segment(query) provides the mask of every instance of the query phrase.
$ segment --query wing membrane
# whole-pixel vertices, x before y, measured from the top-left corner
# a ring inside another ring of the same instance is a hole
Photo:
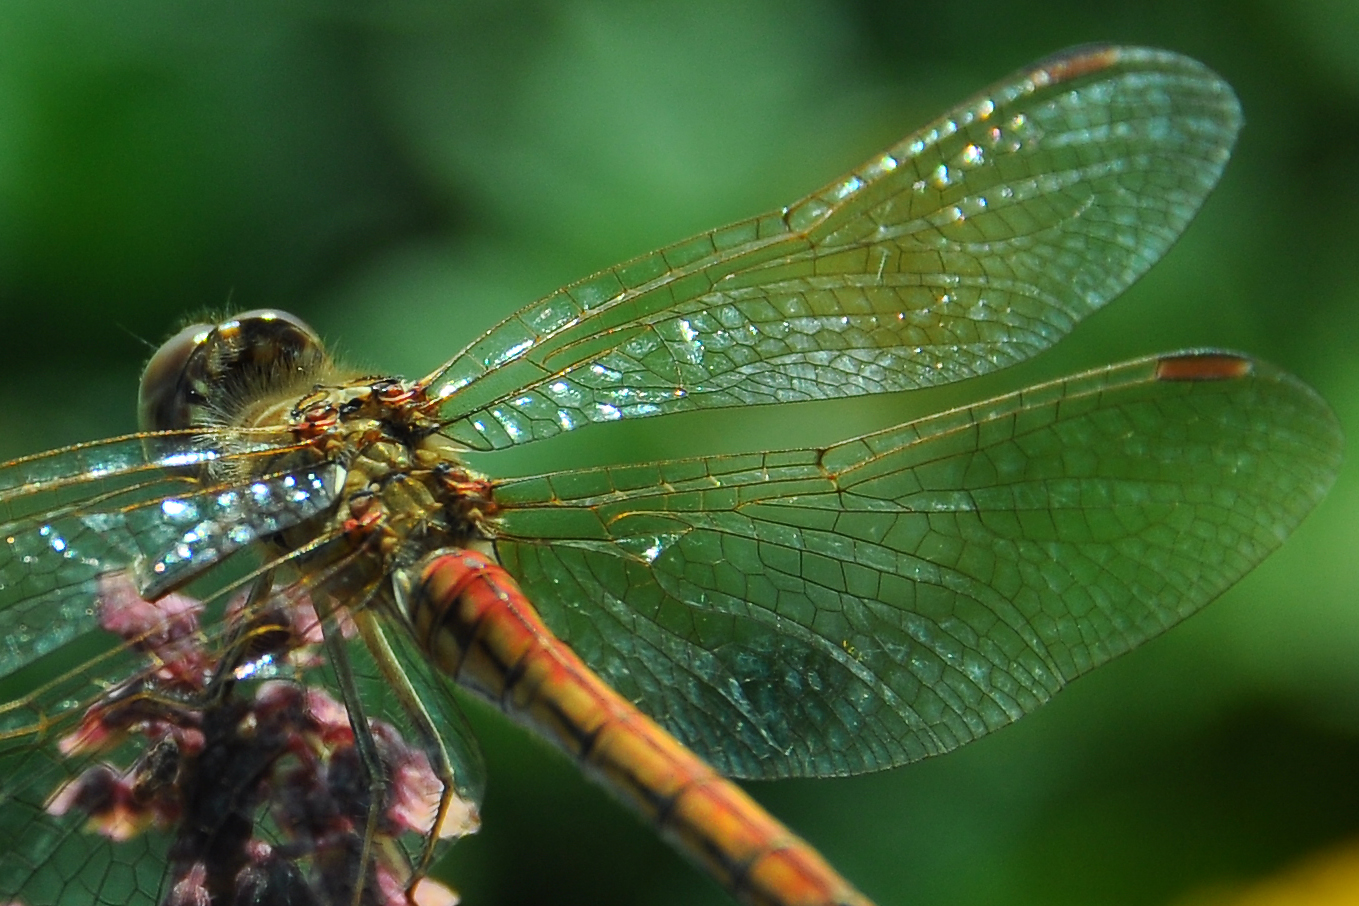
[[[217,753],[202,756],[205,773],[186,780],[185,800],[193,799],[192,784],[219,783],[225,791],[196,820],[228,822],[230,807],[253,810],[257,840],[297,842],[296,830],[278,823],[286,792],[263,804],[244,791],[283,761],[276,746],[289,730],[300,740],[325,709],[308,703],[308,719],[294,719],[266,702],[271,681],[313,695],[335,684],[329,664],[293,650],[275,661],[274,652],[240,661],[245,671],[200,699],[246,620],[259,619],[252,632],[267,637],[266,624],[285,630],[284,613],[305,627],[307,594],[324,574],[307,571],[250,604],[244,593],[280,559],[251,572],[209,571],[240,549],[325,511],[335,500],[344,470],[331,462],[298,468],[291,431],[198,429],[188,432],[134,435],[54,451],[0,465],[0,696],[0,887],[17,902],[163,903],[183,839],[132,808],[119,813],[113,791],[107,808],[53,807],[58,795],[106,768],[119,778],[140,775],[156,747],[157,719],[197,729],[217,721]],[[397,754],[418,749],[437,770],[444,754],[461,798],[461,819],[474,825],[482,771],[479,751],[447,687],[399,632],[395,646],[405,654],[405,674],[431,720],[418,722],[361,639],[348,644],[349,662],[369,716],[397,729],[388,738]],[[169,706],[164,715],[151,706],[141,724],[118,725],[104,738],[88,707],[118,699],[134,702],[140,692]],[[199,577],[202,599],[167,604],[166,590]],[[418,863],[423,837],[395,833],[387,838]],[[405,787],[407,815],[418,815],[424,786]],[[242,763],[256,775],[223,777],[218,762]],[[233,736],[231,725],[253,726],[258,719],[269,729]],[[320,802],[316,814],[343,810],[345,802]],[[404,779],[421,778],[416,762],[406,762]],[[162,609],[130,603],[143,597],[160,599]],[[286,763],[271,776],[287,780]],[[227,847],[234,831],[219,829]],[[366,605],[360,593],[348,605]]]
[[[0,467],[0,679],[95,627],[91,603],[99,576],[119,567],[142,565],[147,573],[144,591],[156,596],[261,536],[299,522],[325,508],[333,498],[336,480],[318,481],[304,473],[270,475],[265,469],[247,489],[214,487],[190,476],[189,470],[214,462],[222,466],[251,457],[275,457],[289,449],[265,431],[258,437],[234,436],[226,448],[214,447],[200,435],[138,435],[85,444],[18,460]]]
[[[1169,248],[1218,179],[1239,129],[1240,110],[1230,87],[1199,63],[1165,51],[1087,47],[1059,55],[1002,81],[832,184],[789,207],[690,239],[597,274],[538,301],[492,330],[428,379],[447,400],[448,433],[474,449],[500,448],[545,437],[586,424],[698,408],[829,398],[934,385],[977,375],[1023,360],[1055,342],[1079,320],[1127,287]]]
[[[502,483],[496,494],[506,509],[498,552],[555,632],[607,680],[721,769],[743,777],[845,774],[884,768],[953,749],[1035,709],[1071,679],[1154,636],[1213,599],[1272,551],[1324,494],[1338,469],[1341,440],[1334,416],[1308,387],[1268,366],[1225,353],[1202,353],[1143,359],[1045,385],[822,449],[701,458],[644,466],[570,471]]]

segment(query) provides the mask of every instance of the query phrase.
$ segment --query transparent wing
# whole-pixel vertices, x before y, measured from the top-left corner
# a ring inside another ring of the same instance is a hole
[[[338,770],[305,776],[306,761],[288,762],[288,751],[323,747],[322,703],[340,715],[330,723],[347,729],[343,706],[326,696],[333,670],[324,661],[276,663],[268,652],[222,667],[250,620],[249,637],[267,641],[311,609],[298,603],[322,578],[294,568],[292,582],[255,601],[244,596],[263,569],[219,567],[233,553],[331,507],[345,473],[335,464],[290,470],[290,432],[196,431],[117,438],[29,457],[0,466],[0,900],[31,903],[148,904],[164,901],[167,885],[186,881],[185,844],[194,827],[217,827],[221,852],[230,853],[233,815],[214,800],[259,816],[248,824],[256,839],[294,841],[254,867],[271,884],[296,883],[294,860],[307,854],[305,830],[366,800]],[[424,704],[428,720],[416,725],[362,643],[353,639],[348,656],[402,801],[397,830],[433,819],[428,791],[438,788],[439,753],[444,752],[460,795],[445,827],[450,835],[474,826],[481,757],[455,705],[426,665],[407,655],[409,686]],[[156,805],[157,757],[178,771],[174,817]],[[413,865],[423,858],[422,835],[392,835]],[[278,690],[285,685],[296,693],[292,711],[285,710]],[[194,579],[196,598],[166,591]],[[258,782],[266,767],[275,775],[271,795]],[[222,669],[241,669],[234,682],[220,683]],[[332,742],[331,764],[347,756]]]
[[[998,83],[847,175],[788,208],[706,233],[597,274],[540,300],[497,326],[427,379],[444,398],[451,437],[476,449],[500,448],[549,436],[590,423],[700,408],[827,398],[929,386],[978,375],[1022,360],[1051,345],[1087,314],[1118,294],[1166,252],[1216,183],[1240,126],[1240,108],[1229,86],[1199,63],[1165,51],[1103,47],[1069,50]]]
[[[142,588],[150,598],[187,579],[259,537],[305,520],[331,504],[340,474],[271,473],[267,468],[254,467],[260,478],[246,488],[206,485],[190,472],[208,463],[224,468],[288,451],[287,445],[272,437],[234,437],[227,453],[210,443],[207,435],[135,435],[85,444],[25,458],[0,466],[0,680],[94,627],[91,605],[99,575],[130,565],[142,573]],[[0,711],[0,735],[6,732],[6,714]]]
[[[701,458],[641,466],[570,471],[502,483],[495,494],[506,510],[497,552],[552,628],[601,676],[719,768],[741,777],[839,775],[884,768],[952,749],[1033,711],[1070,680],[1170,627],[1218,595],[1272,551],[1324,495],[1338,468],[1342,440],[1335,418],[1312,390],[1270,366],[1223,352],[1143,359],[1040,386],[826,448]]]
[[[199,542],[227,539],[216,527],[235,517],[238,542],[257,535],[238,498],[217,501],[191,473],[205,463],[227,464],[278,449],[277,438],[235,439],[237,453],[227,456],[201,435],[168,434],[116,438],[27,457],[0,467],[0,691],[0,841],[0,892],[15,894],[23,882],[32,902],[67,902],[74,891],[86,902],[155,902],[164,875],[166,841],[140,837],[120,844],[117,853],[107,840],[81,831],[79,822],[57,820],[45,812],[46,804],[63,783],[91,765],[91,758],[57,756],[57,739],[72,730],[95,697],[146,670],[146,657],[99,628],[97,601],[101,578],[138,563],[166,565],[186,539],[195,546],[175,570],[182,578],[195,555],[206,563],[219,559]]]

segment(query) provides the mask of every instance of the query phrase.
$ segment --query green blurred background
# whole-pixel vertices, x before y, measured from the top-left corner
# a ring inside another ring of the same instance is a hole
[[[1013,68],[1072,43],[1110,41],[1167,46],[1207,61],[1238,89],[1248,122],[1222,184],[1179,246],[1125,296],[1034,363],[948,392],[692,416],[587,430],[496,459],[503,471],[833,440],[1061,373],[1153,351],[1208,344],[1245,349],[1294,370],[1332,402],[1352,439],[1359,434],[1359,5],[1352,0],[1112,3],[1077,0],[1045,3],[721,0],[361,3],[2,0],[0,29],[0,456],[133,429],[135,380],[149,349],[186,314],[274,306],[297,311],[362,366],[413,375],[427,370],[517,307],[590,271],[688,234],[792,201]],[[1201,616],[1075,685],[1047,709],[956,754],[883,775],[754,785],[752,791],[882,904],[1174,904],[1251,880],[1359,833],[1359,469],[1351,462],[1330,497],[1279,553]],[[542,903],[701,904],[727,900],[561,758],[480,707],[472,708],[491,765],[483,834],[460,843],[442,868],[472,906]]]

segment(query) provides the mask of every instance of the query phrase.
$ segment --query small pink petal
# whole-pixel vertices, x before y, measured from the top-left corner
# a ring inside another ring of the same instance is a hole
[[[152,651],[169,642],[180,640],[196,632],[203,604],[193,597],[171,592],[154,602],[148,602],[141,597],[129,576],[124,572],[106,573],[99,577],[97,597],[101,625],[108,631]]]
[[[412,892],[412,899],[416,906],[456,906],[461,902],[458,894],[451,888],[439,882],[426,877],[417,882]]]

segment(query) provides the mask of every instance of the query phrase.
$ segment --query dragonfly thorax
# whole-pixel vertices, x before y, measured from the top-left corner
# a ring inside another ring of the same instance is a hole
[[[482,546],[491,536],[490,522],[496,509],[489,480],[463,466],[452,443],[438,433],[440,423],[421,385],[396,378],[364,378],[332,386],[317,387],[289,410],[285,422],[296,438],[320,460],[337,463],[345,469],[345,479],[335,510],[327,516],[326,533],[345,538],[349,550],[360,549],[371,555],[377,571],[382,574],[411,565],[431,550]],[[299,534],[299,539],[314,537],[314,525]]]

